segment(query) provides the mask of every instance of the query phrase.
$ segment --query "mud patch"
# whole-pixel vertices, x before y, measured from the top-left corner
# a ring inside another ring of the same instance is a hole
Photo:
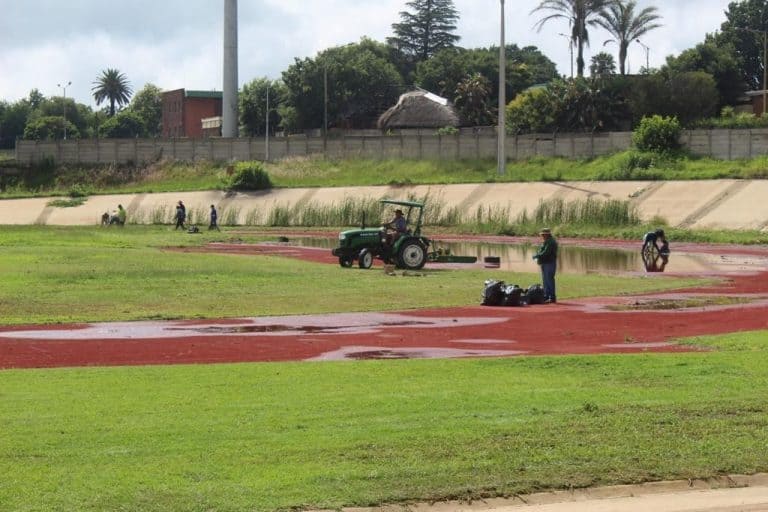
[[[614,311],[646,311],[669,310],[675,310],[697,308],[717,307],[748,304],[754,302],[753,298],[733,296],[711,296],[707,297],[690,297],[676,298],[644,299],[627,304],[616,304],[607,306],[607,309]]]
[[[487,350],[459,349],[435,347],[396,347],[349,346],[306,359],[311,361],[370,360],[419,359],[477,357],[504,357],[525,354],[526,351]]]

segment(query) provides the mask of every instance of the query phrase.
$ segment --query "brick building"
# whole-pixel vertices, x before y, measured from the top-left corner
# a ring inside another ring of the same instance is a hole
[[[204,136],[202,119],[222,116],[223,93],[215,91],[188,91],[183,88],[162,93],[162,137],[169,138],[187,137],[192,138],[200,138]]]

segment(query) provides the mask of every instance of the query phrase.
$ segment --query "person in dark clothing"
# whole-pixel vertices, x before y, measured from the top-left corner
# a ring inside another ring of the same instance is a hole
[[[175,217],[176,223],[175,230],[180,228],[185,229],[186,210],[184,205],[182,201],[179,201],[177,204]]]
[[[552,235],[550,229],[545,228],[540,231],[542,238],[542,244],[533,258],[540,266],[545,299],[545,303],[556,303],[556,292],[555,277],[557,265],[557,259],[558,245],[555,239]]]
[[[664,230],[660,229],[654,230],[656,231],[646,233],[643,238],[643,243],[641,251],[644,255],[652,246],[656,249],[656,254],[661,254],[663,249],[668,255],[669,251],[669,247],[665,235]],[[661,247],[659,246],[659,242],[661,242]]]
[[[207,229],[211,230],[215,229],[219,231],[220,231],[220,229],[217,222],[217,218],[218,216],[217,211],[213,203],[210,207],[210,221],[209,228]]]

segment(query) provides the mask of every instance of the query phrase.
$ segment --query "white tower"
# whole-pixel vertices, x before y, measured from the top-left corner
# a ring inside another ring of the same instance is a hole
[[[225,0],[224,17],[224,47],[223,70],[223,97],[222,120],[222,136],[226,138],[233,138],[238,136],[238,27],[237,0]]]

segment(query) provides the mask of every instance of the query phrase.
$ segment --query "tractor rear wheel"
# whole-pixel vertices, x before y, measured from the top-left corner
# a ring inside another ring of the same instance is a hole
[[[358,260],[359,268],[364,269],[368,269],[372,267],[373,261],[373,255],[368,249],[364,249],[359,253]]]
[[[427,257],[425,247],[416,239],[405,241],[402,245],[398,254],[398,266],[410,270],[419,270],[425,265]]]

